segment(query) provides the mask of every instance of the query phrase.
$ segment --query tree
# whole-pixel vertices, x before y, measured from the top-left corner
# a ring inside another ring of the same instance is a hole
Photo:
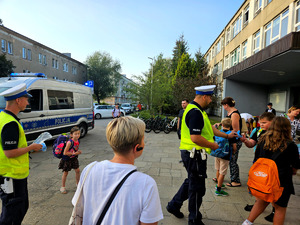
[[[4,54],[0,55],[0,77],[6,77],[10,74],[14,72],[13,69],[16,67],[12,64],[14,63],[10,60],[7,60],[6,56],[7,55]]]
[[[111,95],[116,91],[116,87],[120,79],[121,66],[118,60],[113,60],[109,53],[97,51],[91,55],[87,57],[86,64],[88,67],[88,78],[94,81],[94,93],[97,99],[98,103],[100,103],[100,100],[105,98]]]
[[[176,71],[178,64],[178,62],[182,56],[182,54],[187,54],[187,53],[189,49],[187,41],[184,40],[184,36],[183,34],[178,38],[180,39],[176,40],[175,46],[173,50],[173,55],[171,69],[174,76]]]
[[[181,77],[182,78],[194,77],[197,75],[195,66],[196,66],[194,59],[191,59],[189,54],[187,53],[188,54],[183,53],[179,61],[178,60],[178,65],[173,80],[177,80],[176,79]]]

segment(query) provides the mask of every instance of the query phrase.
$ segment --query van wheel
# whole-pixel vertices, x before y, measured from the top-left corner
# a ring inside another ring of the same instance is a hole
[[[95,119],[101,119],[101,114],[97,113],[95,116]]]
[[[84,123],[80,123],[79,127],[80,131],[80,138],[83,138],[87,133],[87,125]]]

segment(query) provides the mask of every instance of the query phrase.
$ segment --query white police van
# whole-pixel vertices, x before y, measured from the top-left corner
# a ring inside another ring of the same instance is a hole
[[[54,137],[67,132],[75,125],[79,127],[81,132],[81,137],[83,137],[87,134],[88,130],[94,128],[93,102],[92,93],[92,89],[89,87],[71,82],[47,79],[45,75],[41,73],[13,73],[8,77],[4,77],[0,78],[0,92],[2,92],[21,83],[25,83],[27,87],[27,90],[33,97],[29,99],[29,106],[24,111],[19,113],[18,116],[25,132],[27,140],[29,142],[34,140],[43,132],[47,131]],[[3,96],[0,96],[0,111],[4,110],[6,103]]]

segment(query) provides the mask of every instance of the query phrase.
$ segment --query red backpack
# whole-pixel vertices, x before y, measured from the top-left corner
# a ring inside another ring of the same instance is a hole
[[[275,161],[276,156],[280,155],[280,151],[279,154],[275,153],[273,159],[263,158],[259,158],[251,167],[249,171],[249,175],[247,184],[248,188],[252,195],[261,199],[267,202],[276,202],[281,196],[284,188],[280,187],[280,183],[277,165],[276,165]]]

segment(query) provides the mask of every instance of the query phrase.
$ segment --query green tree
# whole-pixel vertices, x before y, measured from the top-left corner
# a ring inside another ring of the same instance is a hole
[[[116,91],[116,87],[120,79],[121,66],[118,60],[114,60],[108,53],[104,52],[97,51],[91,55],[87,57],[86,64],[88,67],[88,78],[94,81],[94,94],[99,104],[100,100],[105,98],[111,95]]]
[[[182,78],[194,77],[197,75],[196,70],[196,64],[194,60],[195,59],[191,59],[189,54],[187,53],[183,53],[178,63],[177,69],[176,70],[175,75],[173,79],[176,80],[176,79],[181,77]]]
[[[184,36],[185,35],[181,34],[178,40],[176,40],[175,46],[173,50],[173,56],[172,61],[171,70],[174,76],[178,65],[178,61],[179,61],[182,55],[183,54],[187,54],[187,53],[189,49],[187,41],[185,41]]]
[[[7,60],[6,56],[7,55],[4,54],[0,55],[0,77],[6,77],[10,74],[14,72],[13,69],[16,67],[12,64],[14,63],[10,60]]]

